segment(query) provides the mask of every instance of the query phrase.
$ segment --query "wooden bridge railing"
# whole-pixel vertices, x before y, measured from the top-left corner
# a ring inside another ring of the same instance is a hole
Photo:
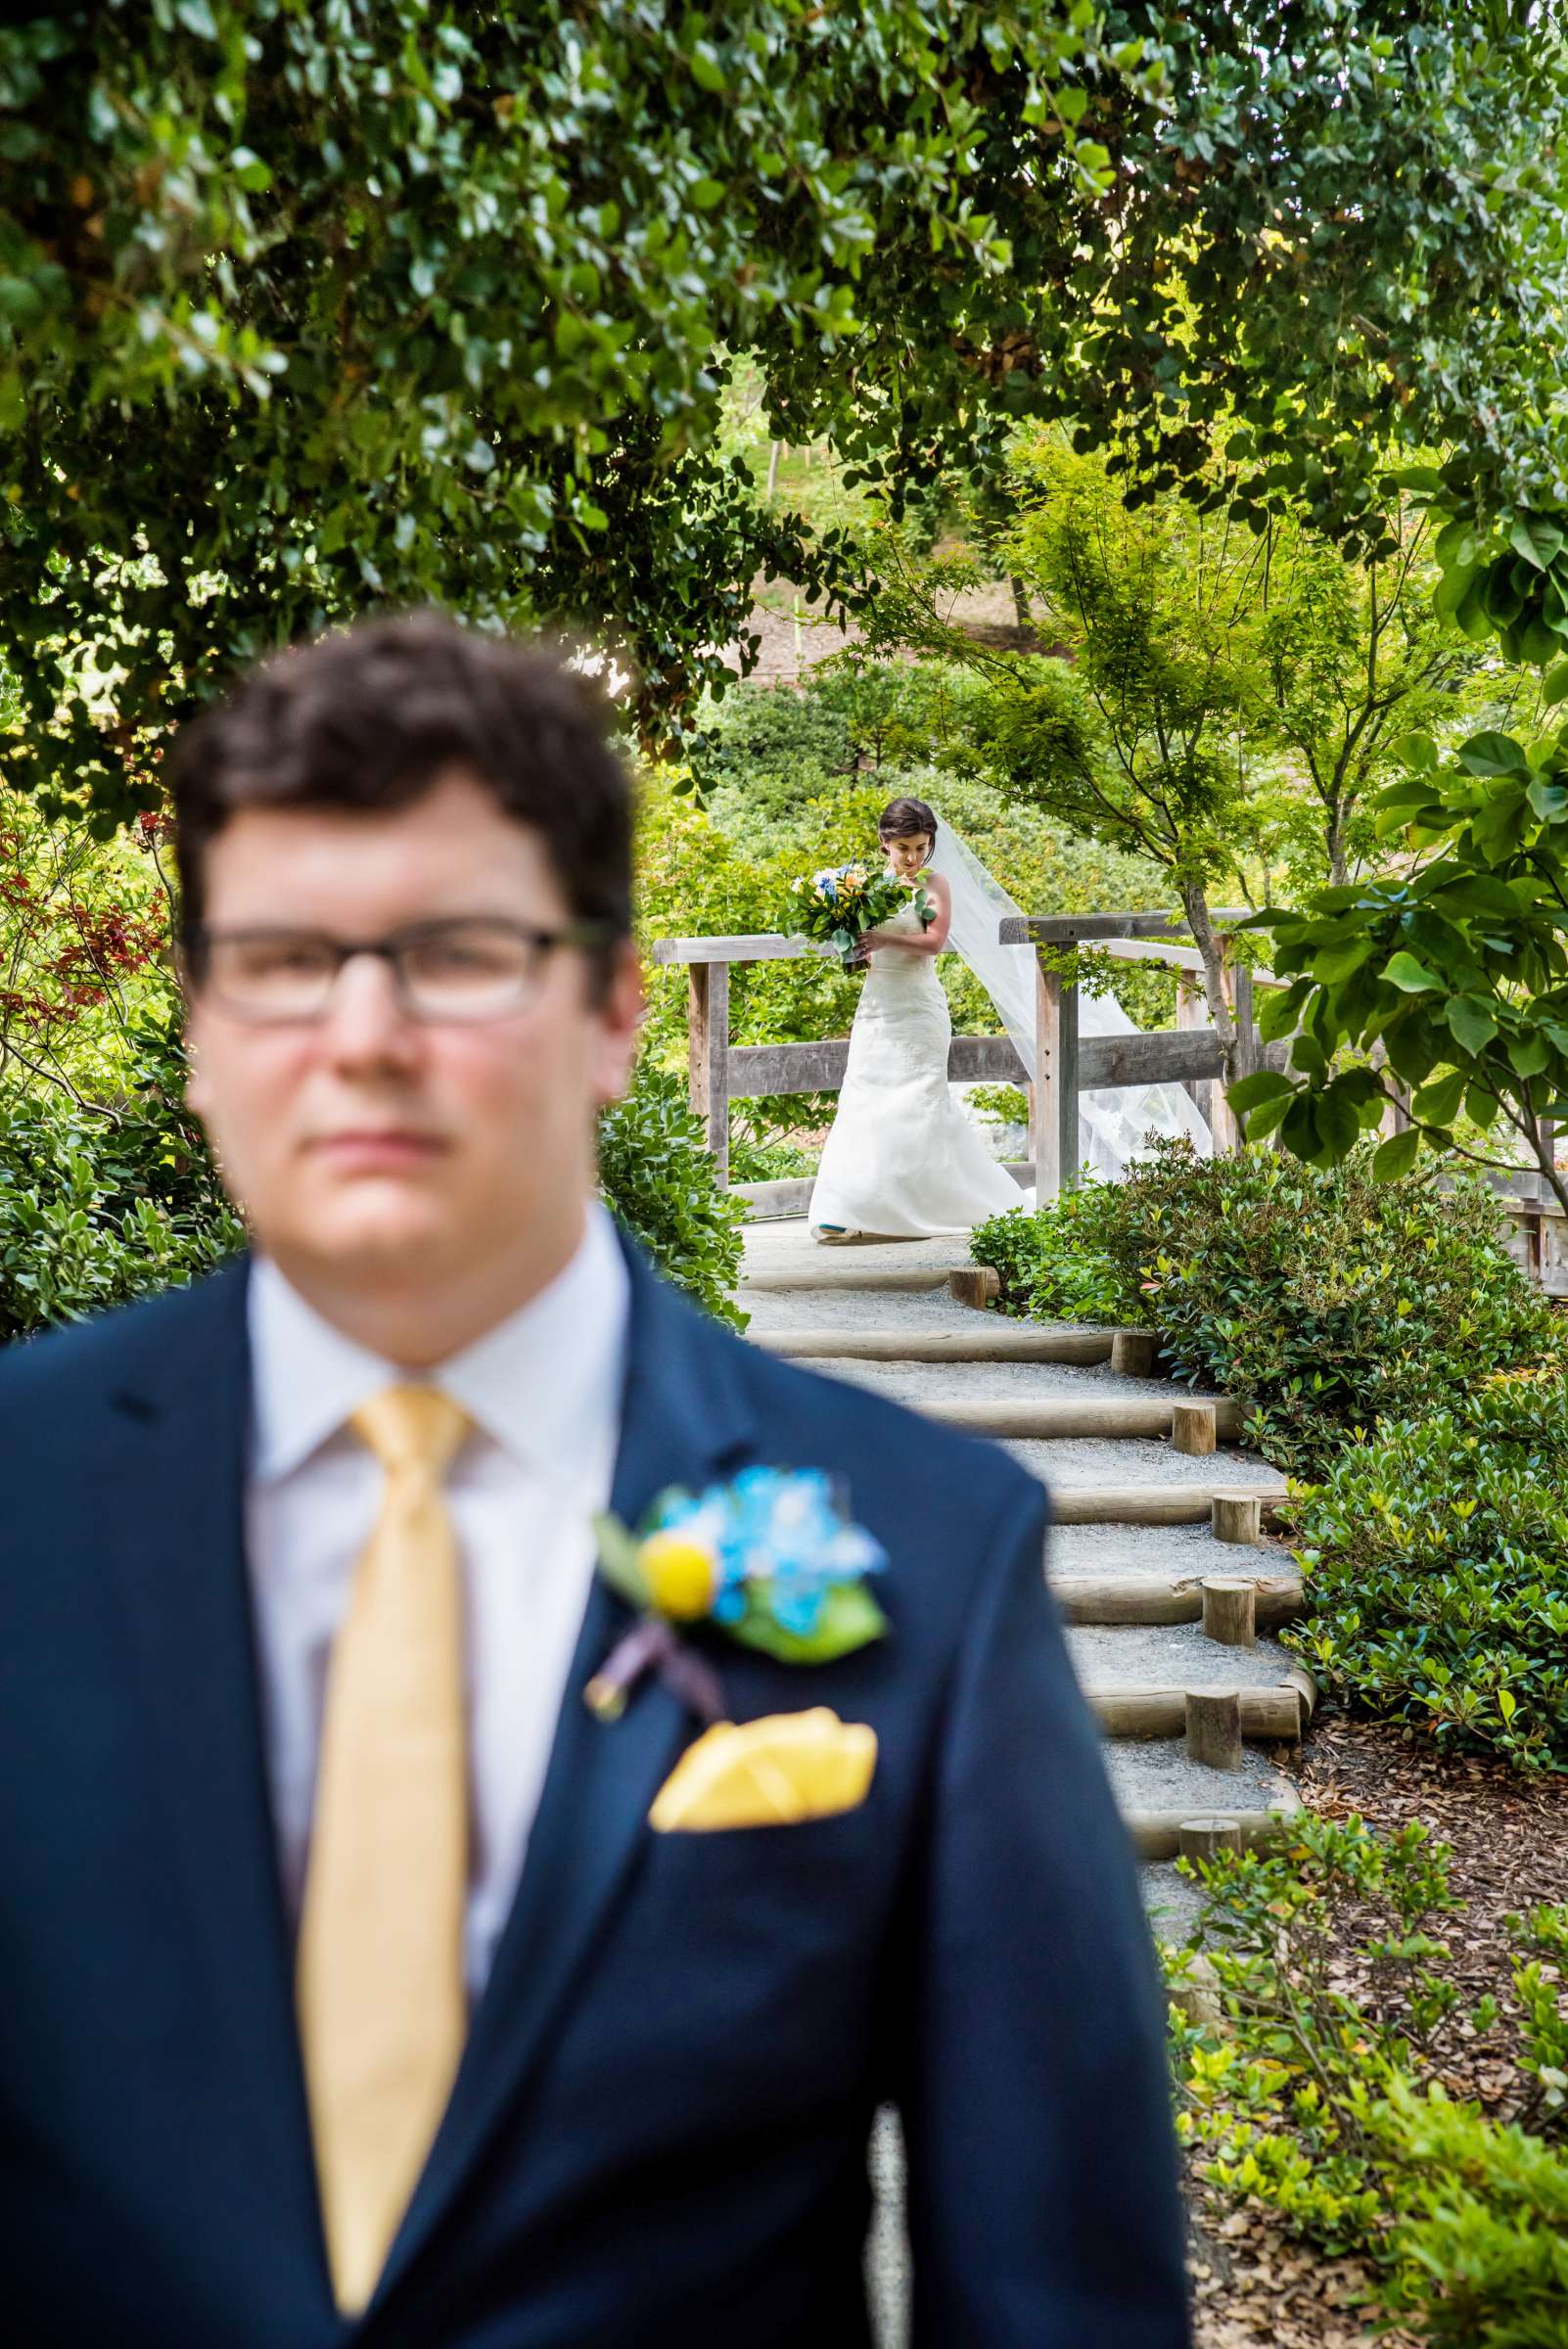
[[[1195,1094],[1221,1143],[1232,1147],[1237,1135],[1221,1087],[1223,1058],[1203,998],[1201,955],[1184,939],[1183,925],[1162,914],[1116,913],[1083,917],[1032,917],[1001,924],[1002,943],[1095,946],[1126,958],[1156,960],[1177,972],[1177,1028],[1097,1039],[1079,1036],[1078,987],[1037,963],[1036,1047],[1038,1082],[1032,1087],[1031,1131],[1034,1181],[1042,1201],[1077,1183],[1079,1094],[1126,1085],[1179,1082]],[[837,1090],[843,1082],[849,1039],[737,1047],[729,1034],[729,976],[735,964],[831,955],[831,949],[801,939],[764,935],[665,939],[652,947],[655,962],[687,966],[689,990],[689,1084],[693,1109],[703,1122],[721,1179],[728,1180],[729,1102],[768,1094]],[[1008,1037],[953,1037],[948,1060],[949,1081],[1028,1083],[1027,1075]],[[1227,940],[1224,952],[1229,993],[1240,1036],[1238,1058],[1243,1071],[1263,1064],[1264,1053],[1252,1022],[1252,971],[1233,960]],[[1234,911],[1214,916],[1222,925],[1244,918]]]

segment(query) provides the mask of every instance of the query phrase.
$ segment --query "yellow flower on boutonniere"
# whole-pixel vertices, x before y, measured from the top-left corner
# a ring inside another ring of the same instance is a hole
[[[661,1496],[635,1533],[608,1514],[598,1520],[600,1575],[643,1619],[584,1692],[600,1717],[613,1720],[623,1706],[629,1682],[654,1661],[669,1662],[672,1625],[707,1623],[732,1639],[791,1664],[827,1663],[886,1634],[887,1622],[867,1585],[886,1566],[886,1553],[869,1533],[850,1520],[830,1479],[819,1471],[755,1468],[700,1495],[674,1489]]]

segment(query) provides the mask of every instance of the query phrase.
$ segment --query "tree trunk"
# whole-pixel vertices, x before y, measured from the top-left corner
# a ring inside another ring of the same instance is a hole
[[[1225,1064],[1225,1084],[1235,1081],[1233,1065],[1238,1037],[1235,1020],[1225,991],[1223,956],[1212,925],[1205,892],[1199,885],[1183,886],[1180,891],[1181,900],[1195,944],[1203,959],[1206,995],[1211,1017]]]
[[[1341,887],[1348,883],[1348,861],[1345,843],[1345,811],[1342,804],[1336,801],[1331,807],[1326,839],[1330,886]]]
[[[1022,577],[1012,574],[1010,581],[1017,626],[1021,633],[1031,626],[1031,611],[1028,595]]]

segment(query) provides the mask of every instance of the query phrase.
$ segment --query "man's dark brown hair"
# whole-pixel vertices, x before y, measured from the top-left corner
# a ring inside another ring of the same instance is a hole
[[[273,656],[181,732],[170,763],[186,950],[197,946],[204,920],[207,849],[232,816],[247,808],[392,810],[416,801],[445,769],[460,768],[487,791],[504,813],[538,833],[574,918],[604,923],[613,942],[625,938],[631,923],[631,800],[626,774],[610,742],[603,696],[551,650],[471,630],[436,613],[364,623]],[[600,989],[607,984],[615,953],[614,944],[589,961]]]

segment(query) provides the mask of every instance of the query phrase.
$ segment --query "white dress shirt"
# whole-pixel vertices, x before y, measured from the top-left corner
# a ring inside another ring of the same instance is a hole
[[[593,1205],[579,1251],[547,1289],[471,1347],[420,1378],[453,1396],[475,1423],[446,1480],[463,1573],[472,1843],[464,1958],[471,1994],[482,1990],[518,1883],[595,1565],[592,1515],[608,1507],[618,1443],[629,1292],[627,1270],[607,1213]],[[346,1421],[373,1393],[413,1375],[383,1360],[321,1319],[266,1258],[254,1264],[247,1300],[253,1378],[252,1447],[246,1496],[247,1543],[262,1687],[266,1752],[285,1898],[298,1920],[307,1859],[328,1664],[334,1636],[346,1612],[353,1571],[378,1516],[384,1472]]]

